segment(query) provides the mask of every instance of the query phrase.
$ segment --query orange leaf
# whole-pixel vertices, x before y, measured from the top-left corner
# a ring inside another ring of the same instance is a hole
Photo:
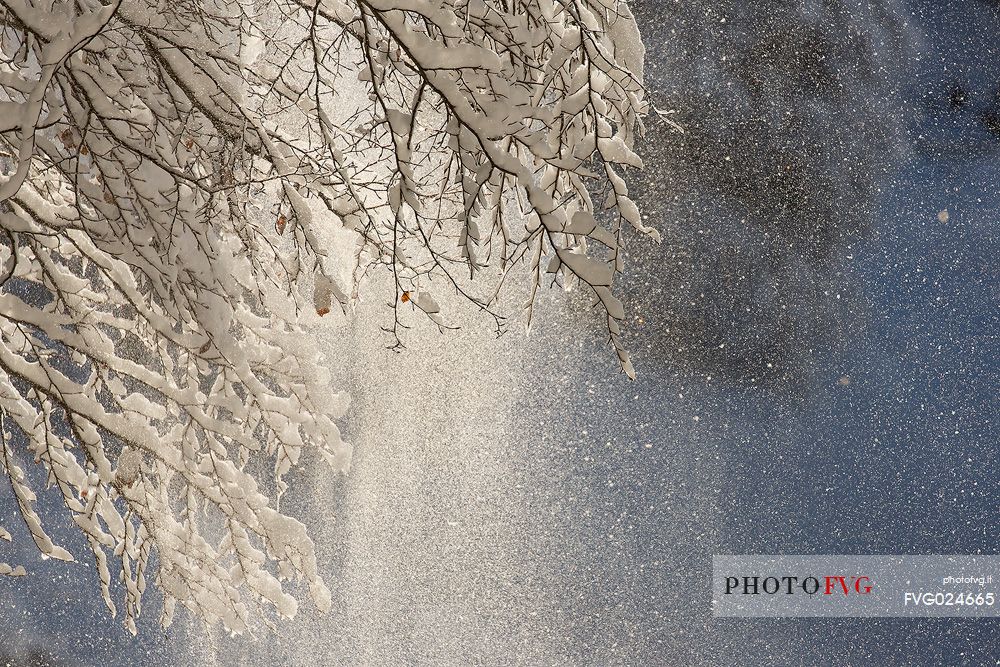
[[[410,296],[409,292],[405,291],[404,291],[400,297],[402,302],[404,303],[409,302],[410,298]]]
[[[58,134],[62,142],[67,149],[75,148],[76,144],[75,138],[72,129],[68,128]]]
[[[275,224],[275,228],[278,234],[281,235],[284,233],[286,227],[287,221],[284,215],[280,215],[277,220]]]
[[[330,309],[326,307],[322,307],[324,308],[318,308],[316,312],[321,317],[329,313]]]

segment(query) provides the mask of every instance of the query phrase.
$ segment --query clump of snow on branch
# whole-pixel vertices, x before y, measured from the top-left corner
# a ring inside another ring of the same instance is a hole
[[[303,524],[278,510],[286,476],[308,450],[343,471],[351,455],[335,424],[347,400],[331,393],[317,354],[299,324],[350,304],[367,272],[382,268],[392,273],[395,341],[410,311],[445,327],[434,290],[454,289],[502,323],[497,295],[517,267],[526,267],[530,281],[529,322],[539,285],[580,283],[590,291],[624,371],[633,372],[620,336],[624,312],[612,289],[627,228],[654,237],[629,195],[624,173],[643,164],[633,149],[647,106],[641,81],[643,52],[632,14],[619,0],[279,0],[275,2],[108,0],[8,0],[0,10],[0,169],[0,414],[4,439],[0,467],[9,481],[28,532],[44,556],[65,560],[79,559],[51,540],[35,507],[38,480],[55,489],[90,546],[106,605],[134,630],[153,550],[160,561],[154,580],[165,596],[164,623],[178,603],[234,632],[247,631],[253,610],[262,604],[284,617],[295,615],[300,584],[321,609],[331,604]],[[358,243],[346,251],[320,247],[319,225],[353,230]],[[345,110],[345,91],[353,90],[365,103]],[[0,564],[0,574],[23,574],[21,567]]]

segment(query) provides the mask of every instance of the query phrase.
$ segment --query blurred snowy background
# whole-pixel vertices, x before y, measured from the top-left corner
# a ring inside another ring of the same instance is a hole
[[[337,480],[307,466],[294,501],[313,532],[334,596],[334,611],[321,617],[308,606],[275,637],[229,639],[179,621],[167,634],[158,629],[156,595],[148,599],[141,636],[133,641],[99,606],[93,569],[38,563],[31,578],[0,581],[0,650],[19,664],[114,665],[139,664],[654,664],[658,665],[863,664],[996,664],[996,624],[985,621],[901,620],[715,620],[710,617],[708,583],[713,553],[996,553],[1000,516],[1000,466],[996,425],[997,221],[1000,210],[1000,5],[987,1],[765,2],[636,0],[633,5],[647,44],[647,82],[657,105],[686,130],[681,134],[651,118],[644,153],[647,169],[634,183],[647,216],[665,235],[661,247],[633,242],[626,284],[638,381],[624,380],[582,310],[548,294],[542,320],[528,339],[516,328],[497,342],[485,322],[462,314],[463,331],[442,336],[427,328],[415,332],[404,355],[389,354],[378,331],[385,294],[369,288],[362,318],[322,328],[336,379],[355,396],[347,427],[357,455],[351,477]],[[12,510],[8,488],[1,489],[0,508]],[[28,551],[9,560],[36,562]]]

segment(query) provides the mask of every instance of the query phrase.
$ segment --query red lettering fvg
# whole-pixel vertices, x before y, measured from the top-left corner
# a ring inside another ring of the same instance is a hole
[[[843,576],[826,576],[824,594],[831,595],[837,592],[842,592],[845,596],[851,594],[852,590],[856,594],[869,594],[872,589],[871,581],[869,577],[865,576],[855,577],[850,577],[850,584],[848,578]]]

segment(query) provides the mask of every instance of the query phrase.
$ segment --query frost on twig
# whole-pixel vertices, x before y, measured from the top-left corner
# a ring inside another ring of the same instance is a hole
[[[335,426],[347,402],[333,395],[300,322],[348,305],[366,273],[384,267],[393,277],[394,336],[398,337],[408,308],[446,327],[434,294],[444,283],[502,323],[496,296],[518,266],[530,275],[529,322],[537,288],[546,283],[585,285],[605,319],[609,341],[628,375],[633,372],[620,336],[624,311],[612,291],[627,227],[655,238],[630,197],[624,173],[643,164],[632,148],[647,109],[642,84],[642,48],[632,15],[620,0],[184,0],[166,3],[143,0],[6,0],[0,10],[0,312],[0,470],[9,481],[27,532],[44,556],[80,560],[53,540],[35,509],[37,479],[25,471],[36,463],[90,546],[106,605],[134,631],[153,550],[159,558],[155,581],[165,596],[164,623],[178,602],[208,621],[244,632],[257,605],[292,617],[298,605],[285,580],[301,581],[321,609],[331,603],[303,525],[277,509],[287,474],[308,449],[343,471],[351,453]],[[342,225],[356,234],[354,248],[322,248],[319,225]]]

